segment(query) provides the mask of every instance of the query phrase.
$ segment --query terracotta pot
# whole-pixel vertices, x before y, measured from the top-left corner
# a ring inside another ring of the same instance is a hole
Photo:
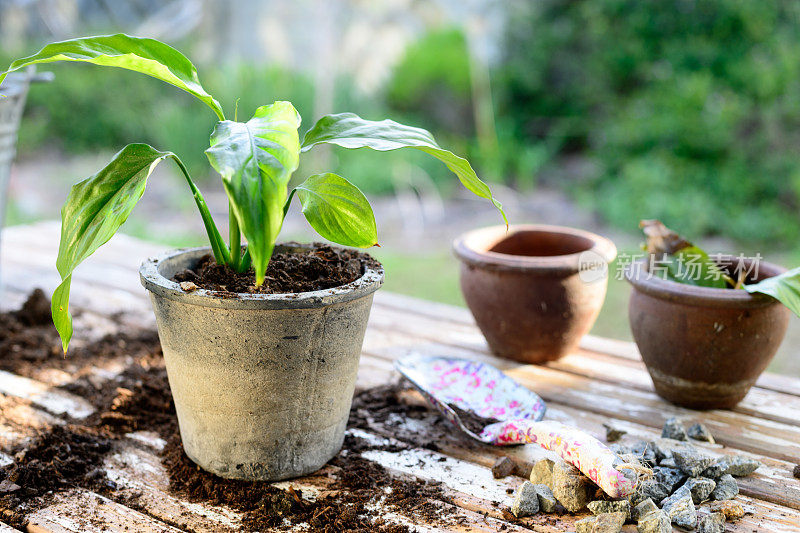
[[[468,232],[454,241],[454,250],[461,263],[461,287],[467,304],[493,352],[499,356],[527,363],[542,363],[558,359],[574,350],[582,337],[590,330],[603,304],[607,287],[608,264],[616,256],[616,248],[610,240],[582,230],[556,226],[536,225],[519,225],[508,228],[504,226],[489,227]]]
[[[626,277],[633,286],[629,307],[630,326],[637,345],[659,395],[675,404],[696,409],[731,408],[743,398],[774,356],[787,330],[790,313],[783,305],[768,296],[748,293],[743,290],[704,288],[665,280],[650,274],[647,269],[647,259],[632,263],[626,271]],[[785,272],[782,267],[760,261],[756,281]],[[729,268],[732,259],[727,258]]]

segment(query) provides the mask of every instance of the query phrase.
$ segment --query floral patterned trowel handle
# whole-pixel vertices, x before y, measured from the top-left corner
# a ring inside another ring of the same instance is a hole
[[[635,470],[596,438],[576,428],[554,421],[542,421],[546,408],[542,399],[533,392],[519,384],[496,368],[488,364],[464,359],[420,356],[414,355],[395,361],[395,368],[412,383],[430,403],[471,437],[487,444],[502,445],[535,443],[558,454],[567,462],[575,466],[613,498],[629,496],[634,492],[638,477]],[[478,434],[469,428],[458,411],[463,411],[483,418],[498,420],[487,424]]]

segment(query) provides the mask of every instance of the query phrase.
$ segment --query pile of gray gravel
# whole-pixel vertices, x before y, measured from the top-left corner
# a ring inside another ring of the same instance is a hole
[[[687,431],[678,419],[670,418],[664,425],[661,438],[651,441],[640,441],[625,445],[617,443],[609,445],[624,462],[643,466],[643,472],[651,472],[640,479],[635,493],[627,499],[619,500],[596,499],[603,492],[576,468],[562,461],[540,460],[534,464],[530,477],[515,493],[511,511],[517,517],[560,511],[577,513],[588,509],[594,515],[576,522],[577,533],[618,533],[625,523],[636,523],[639,533],[670,533],[673,525],[683,529],[703,533],[723,533],[726,521],[739,519],[746,513],[742,505],[731,500],[740,492],[736,478],[750,475],[760,466],[759,462],[742,455],[712,455],[691,441],[714,443],[714,438],[702,424],[694,424]],[[607,430],[617,439],[624,433],[607,425]],[[702,503],[702,512],[698,514],[698,508]]]

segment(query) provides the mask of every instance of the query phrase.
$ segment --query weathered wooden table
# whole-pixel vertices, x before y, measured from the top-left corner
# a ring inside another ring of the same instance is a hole
[[[800,459],[800,380],[766,373],[743,402],[733,411],[697,412],[673,406],[658,398],[633,344],[587,336],[578,352],[547,366],[520,365],[493,358],[467,310],[378,291],[376,296],[359,369],[358,386],[367,388],[395,378],[392,360],[411,353],[459,356],[491,362],[542,396],[548,404],[548,417],[573,423],[603,439],[605,433],[601,423],[610,422],[628,432],[626,438],[650,440],[659,436],[664,419],[673,416],[706,424],[719,443],[707,446],[720,453],[744,453],[764,463],[753,476],[739,479],[741,492],[737,499],[751,512],[742,519],[727,526],[730,531],[800,531],[800,481],[792,476],[792,468]],[[58,495],[54,503],[30,516],[30,531],[180,531],[237,530],[239,518],[232,510],[186,502],[167,492],[168,480],[156,454],[164,443],[151,435],[130,434],[129,443],[106,458],[107,475],[116,481],[122,495],[127,491],[138,493],[138,510],[87,491],[74,490]],[[442,481],[457,508],[449,526],[425,524],[419,517],[393,514],[386,519],[416,525],[419,530],[490,531],[570,531],[579,517],[542,515],[523,520],[524,525],[507,523],[501,511],[511,502],[507,489],[515,489],[524,479],[512,476],[495,481],[489,469],[498,456],[505,454],[525,465],[547,454],[534,446],[500,448],[472,443],[458,434],[439,434],[439,452],[418,448],[398,452],[374,451],[367,456],[396,474]],[[161,252],[161,247],[119,235],[74,273],[72,306],[83,311],[75,327],[102,329],[112,313],[124,313],[126,320],[147,326],[153,323],[148,299],[138,280],[137,268],[143,258]],[[35,286],[50,291],[59,283],[54,266],[59,230],[55,222],[7,229],[3,232],[0,275],[3,281],[2,305],[5,310],[19,305]],[[55,388],[71,378],[56,372],[47,380],[35,381],[8,373],[0,373],[0,401],[4,412],[16,411],[16,423],[0,418],[0,440],[5,448],[31,434],[18,423],[20,412],[31,428],[57,422],[62,416],[87,417],[93,407],[84,400]],[[374,435],[416,444],[430,437],[424,424],[410,422],[370,428]],[[291,481],[292,486],[314,492],[314,477]],[[0,532],[14,530],[0,524]],[[0,462],[13,460],[0,454]]]

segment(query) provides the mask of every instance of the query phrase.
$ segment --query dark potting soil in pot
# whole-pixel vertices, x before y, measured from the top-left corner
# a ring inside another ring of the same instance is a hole
[[[173,280],[177,282],[191,282],[201,288],[213,291],[232,293],[250,293],[277,294],[306,292],[333,288],[351,283],[363,275],[365,266],[374,266],[379,264],[368,254],[348,249],[337,249],[321,243],[315,243],[314,248],[306,251],[274,253],[270,261],[264,284],[258,288],[255,284],[255,273],[251,270],[244,273],[238,273],[226,266],[217,264],[211,255],[204,256],[194,268],[181,271],[174,276]]]
[[[27,515],[49,504],[57,492],[72,488],[87,489],[137,509],[137,498],[118,492],[102,467],[105,455],[131,431],[154,431],[168,442],[162,457],[173,491],[193,501],[227,505],[242,512],[244,529],[279,529],[287,524],[308,523],[311,531],[406,532],[408,527],[387,522],[379,516],[387,509],[435,523],[452,511],[452,507],[442,508],[441,502],[452,503],[439,484],[396,476],[360,454],[367,450],[397,451],[409,445],[403,443],[379,445],[348,435],[342,451],[324,471],[331,493],[313,501],[299,490],[284,491],[263,483],[251,483],[221,479],[199,469],[183,453],[176,418],[157,334],[148,330],[123,332],[86,343],[63,358],[57,336],[49,321],[49,301],[38,291],[20,311],[0,314],[0,368],[25,375],[35,368],[73,369],[76,363],[87,369],[116,357],[128,364],[114,379],[100,380],[91,372],[79,372],[75,381],[61,388],[87,399],[97,410],[91,416],[42,429],[21,447],[5,451],[13,454],[15,462],[0,469],[0,521],[24,530]],[[367,428],[375,421],[387,421],[394,417],[430,418],[436,425],[449,426],[443,418],[423,407],[404,404],[397,397],[407,387],[397,384],[361,391],[354,397],[349,426]],[[0,408],[0,416],[23,427],[27,422]],[[435,450],[435,442],[421,444]]]

